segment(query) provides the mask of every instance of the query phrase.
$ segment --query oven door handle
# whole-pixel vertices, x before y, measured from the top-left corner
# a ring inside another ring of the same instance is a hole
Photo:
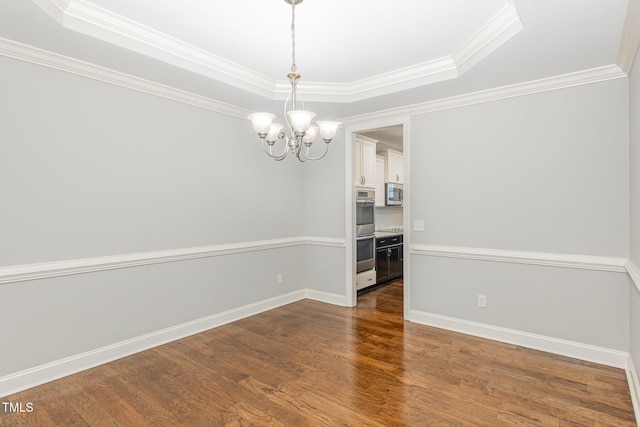
[[[369,235],[359,236],[356,237],[357,242],[359,240],[371,239],[375,239],[375,235],[373,234]]]

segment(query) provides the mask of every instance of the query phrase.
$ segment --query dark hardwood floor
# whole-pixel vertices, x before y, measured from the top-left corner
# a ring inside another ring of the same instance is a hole
[[[0,398],[1,402],[33,403],[32,413],[6,413],[0,405],[0,425],[5,426],[250,426],[497,426],[506,425],[561,426],[636,426],[625,371],[524,348],[406,322],[402,319],[402,282],[397,282],[360,296],[358,308],[344,308],[309,300],[301,301],[91,369],[8,397]]]

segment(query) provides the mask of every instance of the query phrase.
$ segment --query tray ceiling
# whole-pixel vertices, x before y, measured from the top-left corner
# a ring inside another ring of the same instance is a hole
[[[640,0],[400,0],[396,1],[334,0],[306,0],[296,8],[297,69],[302,75],[300,86],[305,101],[314,101],[313,111],[333,119],[400,109],[412,111],[463,103],[483,98],[554,89],[620,77],[629,72],[638,41]],[[0,0],[0,54],[81,75],[215,109],[246,111],[271,110],[279,107],[289,87],[284,78],[291,64],[290,7],[284,0],[204,1],[150,0]]]
[[[457,77],[523,29],[516,8],[510,0],[409,0],[377,2],[373,5],[370,0],[307,0],[296,7],[296,53],[298,70],[303,76],[299,87],[309,99],[339,102],[350,102],[391,93]],[[288,92],[287,74],[291,64],[291,6],[282,0],[252,0],[219,2],[200,0],[183,1],[171,0],[33,0],[64,27],[146,55],[257,94],[277,99],[285,97]]]

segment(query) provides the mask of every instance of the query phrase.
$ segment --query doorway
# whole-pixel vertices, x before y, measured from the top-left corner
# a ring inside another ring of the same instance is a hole
[[[375,241],[375,262],[373,268],[363,271],[354,264],[355,288],[355,297],[354,306],[368,292],[404,280],[406,285],[406,269],[405,254],[408,240],[405,236],[405,224],[407,216],[406,182],[408,176],[405,155],[406,125],[400,124],[355,131],[351,133],[353,144],[353,182],[356,196],[366,191],[370,194],[375,194],[374,215],[375,229],[373,236],[365,237],[358,235],[359,226],[354,221],[354,242],[356,243],[365,238],[370,238]],[[359,260],[358,245],[354,244],[354,260]]]

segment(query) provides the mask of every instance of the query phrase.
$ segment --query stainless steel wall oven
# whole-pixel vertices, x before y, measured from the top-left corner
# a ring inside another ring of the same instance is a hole
[[[368,189],[356,188],[356,250],[357,260],[356,267],[357,273],[364,271],[373,269],[375,265],[375,217],[374,213],[375,197],[375,191]]]
[[[374,204],[375,206],[375,192],[372,190],[356,188],[356,236],[371,235],[375,232]]]
[[[373,269],[375,265],[375,235],[368,235],[366,236],[358,236],[356,239],[356,252],[357,256],[356,273],[360,273],[360,272]]]

